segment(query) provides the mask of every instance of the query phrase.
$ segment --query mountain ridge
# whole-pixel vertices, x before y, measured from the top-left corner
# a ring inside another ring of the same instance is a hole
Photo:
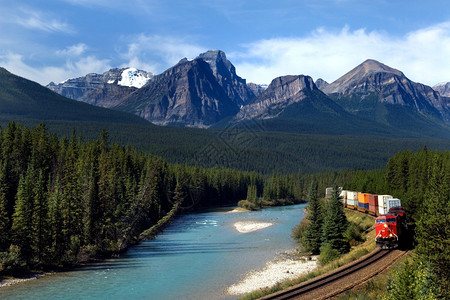
[[[402,72],[371,59],[364,62],[342,76],[332,83],[323,87],[322,91],[336,100],[345,107],[350,108],[346,103],[345,98],[352,97],[359,97],[362,101],[372,94],[377,96],[379,102],[410,107],[418,111],[419,113],[437,118],[447,123],[450,122],[450,111],[446,104],[446,99],[434,91],[431,87],[409,80]]]
[[[183,59],[174,66],[155,76],[140,88],[129,87],[125,88],[101,89],[90,92],[90,103],[132,113],[158,125],[207,128],[211,127],[218,128],[254,119],[284,119],[280,123],[286,124],[286,131],[295,128],[303,132],[303,125],[314,131],[311,121],[314,113],[322,117],[316,118],[326,122],[325,115],[347,128],[345,132],[351,132],[359,129],[348,124],[350,119],[362,123],[369,132],[392,132],[397,131],[416,136],[410,127],[416,123],[424,135],[427,130],[434,132],[433,123],[440,133],[450,122],[449,98],[442,96],[430,87],[410,80],[400,71],[375,60],[369,58],[330,84],[319,78],[315,82],[308,75],[288,75],[275,78],[267,88],[260,85],[249,83],[237,75],[235,67],[221,50],[210,50],[192,59]],[[288,123],[284,111],[296,111],[296,119],[290,114]],[[347,120],[335,119],[336,113]],[[301,118],[310,120],[301,126]],[[297,104],[309,97],[310,99],[302,104]],[[344,114],[344,110],[352,115]],[[291,104],[296,107],[290,109]]]
[[[305,93],[301,93],[305,90],[319,91],[315,85],[311,77],[302,75],[288,75],[275,78],[263,92],[250,103],[242,107],[234,119],[235,121],[257,118],[261,119],[268,118],[272,118],[283,111],[286,107],[296,102],[300,102],[306,98]]]

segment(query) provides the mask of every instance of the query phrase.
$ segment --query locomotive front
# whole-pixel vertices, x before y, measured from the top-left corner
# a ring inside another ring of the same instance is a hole
[[[399,243],[400,227],[399,229],[400,224],[397,215],[389,215],[377,217],[375,226],[376,232],[376,247],[383,249],[393,249],[398,248]]]

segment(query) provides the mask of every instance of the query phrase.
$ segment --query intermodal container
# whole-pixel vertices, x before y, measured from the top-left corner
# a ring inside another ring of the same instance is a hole
[[[347,191],[347,200],[358,201],[358,192],[351,191]]]
[[[358,202],[358,206],[362,208],[369,209],[369,204],[367,203],[362,203]]]
[[[369,211],[374,213],[375,214],[379,213],[378,212],[378,195],[369,194]]]
[[[360,203],[364,203],[364,193],[358,192],[358,202]]]
[[[361,203],[367,204],[369,203],[368,198],[369,194],[367,193],[358,193],[358,202]]]
[[[396,198],[392,198],[387,200],[387,211],[385,212],[389,212],[389,209],[393,207],[401,207],[401,203],[400,199]]]
[[[356,200],[351,199],[347,199],[346,202],[348,206],[350,206],[357,207],[358,205],[358,201]]]
[[[394,198],[390,195],[378,195],[378,208],[379,214],[383,215],[387,214],[388,211],[387,206],[387,200]]]
[[[333,189],[332,187],[328,187],[326,188],[325,197],[326,199],[330,199],[332,194]]]
[[[370,205],[378,207],[378,195],[369,194],[368,199],[369,206]]]

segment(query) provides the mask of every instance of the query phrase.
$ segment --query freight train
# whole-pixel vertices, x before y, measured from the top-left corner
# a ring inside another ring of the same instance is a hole
[[[344,207],[372,215],[377,217],[375,222],[376,238],[376,244],[378,248],[385,249],[393,249],[398,248],[403,239],[407,229],[405,208],[401,206],[401,200],[393,197],[390,195],[377,195],[366,193],[345,190],[341,189],[340,196]],[[332,188],[326,188],[326,198],[329,198],[332,192]]]

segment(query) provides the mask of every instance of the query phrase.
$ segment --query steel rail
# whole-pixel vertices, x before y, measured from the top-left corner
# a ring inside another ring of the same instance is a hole
[[[262,300],[272,300],[291,299],[300,296],[309,292],[317,288],[327,285],[353,273],[373,263],[392,252],[392,250],[380,250],[378,249],[368,256],[348,266],[338,270],[328,275],[315,279],[306,282],[285,290],[260,298]]]

